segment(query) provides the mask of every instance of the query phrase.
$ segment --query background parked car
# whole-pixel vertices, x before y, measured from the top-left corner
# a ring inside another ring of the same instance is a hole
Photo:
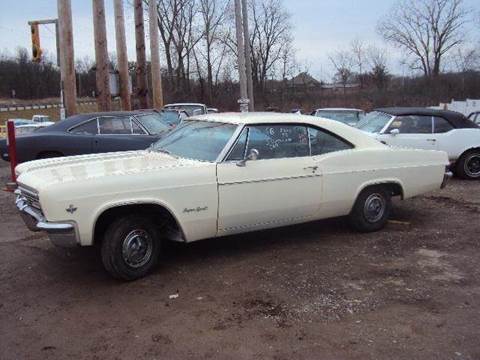
[[[480,112],[475,112],[471,113],[468,117],[468,119],[477,124],[478,125],[480,125]]]
[[[451,165],[452,170],[460,177],[468,179],[480,179],[480,127],[461,114],[456,112],[441,110],[435,110],[424,108],[382,108],[370,113],[356,126],[361,130],[369,133],[383,143],[394,146],[433,150],[439,150],[447,152]]]
[[[43,158],[118,151],[146,149],[172,128],[163,118],[161,114],[153,110],[149,111],[95,113],[75,115],[48,127],[39,130],[29,135],[21,136],[17,138],[17,155],[19,162],[23,162]],[[0,143],[1,158],[9,161],[6,139],[2,139]]]
[[[339,121],[348,125],[352,126],[356,126],[359,121],[365,116],[365,112],[359,109],[343,108],[323,108],[313,111],[312,115],[329,119]]]
[[[34,123],[41,124],[44,126],[53,125],[54,123],[55,122],[51,121],[50,117],[46,115],[33,115],[32,118],[32,122]]]
[[[182,110],[166,109],[162,109],[159,113],[162,117],[162,121],[169,125],[170,127],[174,128],[179,125],[182,121],[188,117],[188,115],[186,111]]]
[[[174,104],[169,104],[165,105],[163,109],[168,110],[179,110],[184,111],[190,116],[207,114],[208,113],[208,109],[206,105],[205,104],[195,103],[172,103]]]

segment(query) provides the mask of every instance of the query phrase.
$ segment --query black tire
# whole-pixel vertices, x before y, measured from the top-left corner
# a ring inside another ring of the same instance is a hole
[[[49,151],[48,152],[44,152],[40,153],[37,155],[36,159],[44,159],[60,157],[64,156],[63,154],[59,152]]]
[[[377,186],[372,186],[365,189],[359,194],[355,203],[349,216],[349,221],[352,228],[360,232],[373,232],[381,229],[387,224],[391,209],[391,193],[383,186],[379,185]]]
[[[126,215],[112,222],[106,229],[101,246],[101,255],[103,264],[106,270],[115,278],[130,281],[143,277],[153,270],[157,264],[161,249],[161,238],[159,229],[151,220],[148,216],[134,215]]]
[[[463,179],[471,180],[480,179],[480,149],[475,149],[466,152],[460,157],[456,163],[455,168],[455,174],[459,177]]]

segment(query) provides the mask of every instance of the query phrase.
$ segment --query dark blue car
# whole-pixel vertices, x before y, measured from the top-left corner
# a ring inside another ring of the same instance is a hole
[[[173,128],[170,116],[167,122],[166,115],[151,109],[127,112],[111,112],[83,114],[72,116],[55,124],[39,130],[31,134],[16,137],[18,162],[23,162],[38,159],[94,153],[111,152],[129,150],[139,150],[148,148],[151,144]],[[5,138],[0,143],[1,158],[9,161],[8,151]],[[178,123],[182,118],[178,113]]]

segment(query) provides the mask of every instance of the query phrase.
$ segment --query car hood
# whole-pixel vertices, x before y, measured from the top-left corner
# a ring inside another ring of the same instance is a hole
[[[57,184],[63,184],[73,182],[80,182],[110,176],[118,176],[137,173],[145,173],[150,171],[171,169],[178,168],[203,166],[209,163],[194,160],[179,158],[163,153],[156,152],[145,150],[140,151],[132,151],[86,155],[45,159],[32,161],[21,164],[16,167],[16,171],[19,183],[40,191],[43,186],[51,186]]]

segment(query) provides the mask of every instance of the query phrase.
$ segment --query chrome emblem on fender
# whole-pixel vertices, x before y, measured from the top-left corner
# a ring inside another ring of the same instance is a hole
[[[68,208],[65,210],[71,214],[73,214],[77,209],[78,208],[73,206],[75,205],[70,204]]]

